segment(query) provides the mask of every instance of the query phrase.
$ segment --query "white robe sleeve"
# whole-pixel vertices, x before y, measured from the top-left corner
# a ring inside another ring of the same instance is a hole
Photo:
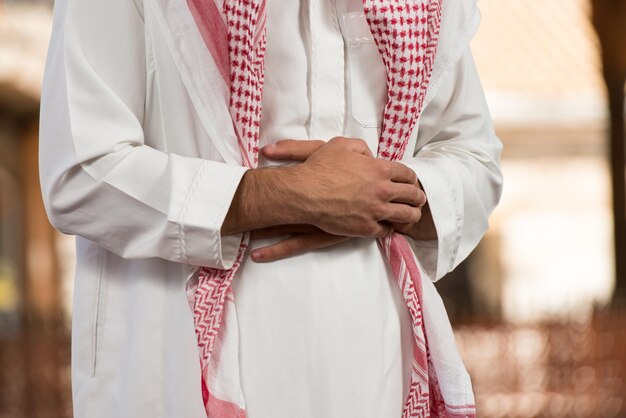
[[[61,232],[82,236],[125,258],[158,257],[178,262],[228,269],[236,257],[240,236],[221,237],[220,229],[245,168],[212,161],[167,153],[146,145],[142,125],[146,89],[145,44],[143,19],[135,2],[127,0],[58,0],[55,4],[55,16],[43,84],[40,120],[40,177],[45,206],[51,222]]]
[[[414,155],[401,161],[415,171],[425,190],[438,236],[437,240],[410,240],[418,258],[433,281],[438,280],[453,269],[470,254],[488,229],[488,217],[499,201],[502,189],[502,176],[499,163],[502,145],[495,133],[483,91],[469,46],[442,81],[434,97],[424,109],[419,122],[419,130]]]

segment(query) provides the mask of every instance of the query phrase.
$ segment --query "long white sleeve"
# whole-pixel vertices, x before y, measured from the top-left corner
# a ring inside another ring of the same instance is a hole
[[[143,121],[146,96],[146,56],[143,17],[132,0],[57,0],[55,4],[54,22],[43,85],[40,122],[40,177],[46,210],[53,225],[62,232],[82,236],[125,258],[157,257],[179,262],[227,269],[234,262],[240,236],[220,237],[220,228],[245,168],[228,165],[220,162],[173,154],[150,146],[150,138],[144,138]]]
[[[499,201],[502,189],[502,175],[499,164],[502,144],[495,134],[482,87],[469,46],[463,55],[442,81],[433,99],[424,109],[419,124],[419,131],[414,155],[401,161],[415,171],[423,186],[428,199],[438,236],[437,240],[427,241],[413,240],[414,249],[431,279],[436,281],[455,268],[476,246],[487,230],[489,216]]]

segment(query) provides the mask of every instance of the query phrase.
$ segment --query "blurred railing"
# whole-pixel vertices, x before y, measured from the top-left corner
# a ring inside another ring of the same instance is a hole
[[[530,325],[485,325],[477,323],[467,324],[456,329],[457,340],[474,385],[479,416],[487,418],[542,417],[550,418],[571,417],[597,418],[626,417],[626,310],[610,312],[597,312],[589,323],[559,322]]]
[[[0,418],[68,418],[72,417],[71,404],[70,375],[70,337],[66,325],[61,323],[56,327],[51,327],[49,323],[44,326],[32,325],[11,336],[0,338]]]
[[[605,312],[596,314],[590,323],[549,323],[519,326],[499,324],[467,323],[456,328],[457,341],[474,385],[479,417],[488,418],[544,417],[549,418],[620,418],[626,416],[626,309],[619,312]],[[56,329],[35,330],[0,341],[0,418],[71,418],[69,360],[69,337],[65,327]]]

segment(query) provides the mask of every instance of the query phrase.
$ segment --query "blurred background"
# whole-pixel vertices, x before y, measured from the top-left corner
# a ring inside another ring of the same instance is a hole
[[[624,175],[624,82],[626,75],[626,0],[479,0],[483,21],[472,47],[499,136],[505,144],[502,161],[505,183],[502,201],[490,219],[490,230],[468,260],[438,284],[455,327],[458,343],[475,385],[479,417],[626,417],[626,218]],[[73,238],[56,233],[48,224],[39,193],[37,166],[38,113],[40,86],[51,27],[52,1],[0,0],[0,418],[71,417],[69,330],[73,264]]]

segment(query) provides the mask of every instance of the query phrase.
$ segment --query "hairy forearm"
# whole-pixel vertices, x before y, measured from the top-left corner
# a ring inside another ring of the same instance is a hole
[[[260,168],[248,170],[243,176],[221,228],[221,234],[227,235],[279,225],[302,223],[301,211],[292,203],[298,201],[300,197],[297,191],[299,181],[292,167],[274,167],[272,168]]]

